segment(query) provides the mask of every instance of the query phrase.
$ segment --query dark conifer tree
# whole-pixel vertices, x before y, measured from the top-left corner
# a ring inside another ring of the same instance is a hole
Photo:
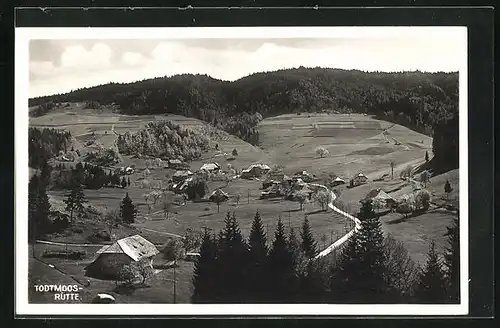
[[[385,278],[386,271],[383,244],[383,234],[381,228],[381,224],[372,207],[371,201],[363,202],[358,218],[361,220],[361,228],[353,234],[342,251],[340,257],[338,265],[333,269],[334,273],[332,281],[332,293],[334,300],[341,302],[370,303],[377,303],[388,302],[386,291],[387,288]]]
[[[280,218],[278,219],[277,228],[276,228],[274,241],[271,249],[269,255],[268,277],[270,284],[270,293],[272,302],[279,303],[288,303],[293,302],[297,292],[297,282],[292,251],[290,250],[288,241],[286,237],[283,224]]]
[[[449,195],[453,189],[452,189],[451,185],[448,180],[447,180],[444,187],[444,190],[446,194],[446,198],[448,199]]]
[[[266,283],[266,274],[265,270],[266,268],[268,255],[267,240],[261,217],[258,211],[257,211],[254,218],[251,229],[249,239],[249,266],[246,271],[248,284],[251,288],[249,288],[249,301],[253,303],[259,303],[265,301],[268,293],[268,287]]]
[[[317,244],[315,240],[308,221],[307,217],[306,217],[303,222],[301,231],[300,233],[302,241],[301,244],[301,248],[307,258],[311,259],[315,257],[317,254]]]
[[[71,188],[70,192],[64,202],[66,205],[66,210],[70,212],[70,222],[74,221],[73,220],[73,215],[75,210],[80,214],[84,208],[84,204],[88,202],[84,195],[82,181],[84,179],[80,180],[80,171],[77,169],[72,177]]]
[[[122,188],[126,188],[127,186],[127,181],[125,177],[123,177],[121,181],[121,184]]]
[[[130,186],[131,185],[130,178],[129,176],[127,179],[127,186]]]
[[[125,223],[134,223],[137,215],[137,211],[136,207],[129,196],[128,192],[127,192],[121,203],[120,208],[120,212],[122,220]]]
[[[28,192],[28,230],[29,241],[32,242],[38,237],[48,232],[52,224],[49,215],[51,207],[46,192],[45,187],[38,175],[34,175],[29,181]]]
[[[361,228],[357,239],[360,247],[360,257],[363,267],[361,272],[362,276],[362,281],[360,284],[364,290],[365,297],[368,301],[377,302],[383,302],[387,290],[385,279],[386,274],[384,252],[384,239],[380,220],[373,208],[371,201],[365,201],[362,206],[358,217],[361,221]]]
[[[225,220],[225,226],[218,236],[217,266],[218,270],[217,275],[218,282],[217,286],[218,294],[218,302],[225,303],[238,303],[244,301],[248,296],[247,285],[245,279],[246,277],[244,268],[248,268],[248,247],[242,235],[234,213],[227,213]]]
[[[425,161],[428,162],[429,162],[429,156],[428,151],[426,151],[425,156]]]
[[[433,304],[445,303],[447,299],[446,286],[446,280],[442,268],[442,264],[437,253],[434,241],[432,241],[428,252],[426,265],[421,274],[419,285],[416,289],[415,296],[418,303]]]
[[[451,227],[447,227],[448,245],[444,255],[445,275],[447,281],[448,301],[454,303],[458,303],[460,298],[460,251],[459,231],[458,218],[456,218],[453,223]]]
[[[41,169],[40,178],[43,185],[47,188],[49,187],[51,180],[52,168],[48,163],[46,160],[44,160]]]
[[[298,265],[299,262],[303,260],[304,256],[304,254],[302,250],[302,245],[298,238],[294,228],[290,228],[290,230],[288,238],[288,246],[292,254],[292,257],[294,261],[294,265]]]
[[[216,263],[217,247],[215,238],[205,230],[200,250],[200,255],[197,260],[194,267],[193,281],[194,291],[192,297],[193,303],[211,303],[215,302],[216,290],[217,285],[215,279],[217,276],[217,270]]]

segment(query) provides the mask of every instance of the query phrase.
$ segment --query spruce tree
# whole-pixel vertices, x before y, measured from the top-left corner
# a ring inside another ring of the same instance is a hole
[[[334,270],[335,274],[335,278],[332,282],[333,295],[338,301],[362,303],[376,303],[387,302],[386,295],[387,288],[385,278],[386,273],[384,253],[383,235],[380,221],[373,209],[371,201],[363,202],[358,218],[361,220],[361,227],[349,240],[341,253],[338,265]]]
[[[330,300],[333,303],[352,303],[359,302],[359,297],[362,297],[362,290],[360,290],[358,283],[361,279],[361,275],[360,275],[362,266],[361,263],[358,239],[359,232],[355,232],[348,240],[341,250],[337,263],[333,263],[330,284],[330,291],[331,289]]]
[[[431,241],[425,267],[421,274],[419,284],[416,289],[415,296],[419,303],[430,304],[435,304],[444,303],[446,300],[446,280],[441,265],[442,264],[437,253],[434,241]]]
[[[379,302],[383,301],[386,290],[385,273],[386,275],[384,252],[384,239],[380,221],[373,208],[371,201],[365,201],[362,206],[358,217],[361,221],[361,228],[357,240],[360,247],[359,253],[362,265],[361,275],[362,281],[360,285],[364,290],[364,294],[367,301]]]
[[[294,228],[290,228],[290,230],[288,238],[288,246],[292,254],[292,258],[294,261],[294,265],[298,265],[299,261],[303,260],[304,256],[301,243],[297,237],[297,235]]]
[[[281,219],[278,219],[277,227],[275,232],[275,236],[272,247],[269,254],[268,279],[269,279],[270,287],[271,300],[276,303],[286,303],[293,302],[297,289],[297,281],[293,258],[293,254],[289,247],[289,246]]]
[[[84,210],[84,204],[88,202],[86,199],[83,191],[82,180],[80,180],[78,170],[77,170],[76,176],[73,176],[71,190],[64,202],[66,206],[65,210],[70,211],[70,222],[73,222],[73,216],[75,209],[79,214]]]
[[[459,231],[458,218],[456,218],[453,223],[451,227],[447,227],[448,245],[445,251],[444,257],[445,275],[447,281],[448,301],[454,303],[458,303],[460,298],[459,299],[460,281],[460,250]]]
[[[126,188],[127,186],[127,182],[125,177],[123,177],[121,181],[121,184],[122,188]]]
[[[317,254],[317,244],[315,240],[314,239],[307,217],[306,217],[303,222],[302,227],[300,234],[302,240],[301,244],[301,248],[305,255],[310,259],[314,258]]]
[[[200,255],[197,260],[194,267],[193,280],[194,291],[191,298],[194,303],[211,303],[215,302],[216,289],[217,285],[215,279],[217,270],[216,263],[217,249],[215,237],[211,236],[206,230],[204,234],[200,250]]]
[[[249,301],[253,303],[258,303],[265,301],[268,290],[268,286],[266,284],[266,279],[265,270],[267,263],[268,252],[267,239],[264,229],[261,217],[258,211],[257,211],[254,217],[249,238],[249,266],[246,272],[248,277],[247,280],[252,289],[249,289]]]
[[[51,180],[51,176],[52,170],[51,166],[48,164],[46,160],[44,160],[42,166],[40,174],[40,177],[41,181],[45,187],[46,188],[48,188],[50,184]]]
[[[28,236],[30,242],[34,242],[38,236],[40,236],[50,231],[51,221],[49,217],[50,209],[50,205],[46,191],[43,183],[38,175],[34,175],[29,181],[28,192]]]
[[[444,187],[444,190],[446,194],[446,197],[448,200],[449,196],[449,192],[450,194],[452,190],[453,190],[451,186],[451,185],[448,180],[447,180]]]
[[[427,150],[425,153],[425,162],[429,162],[429,155]]]
[[[242,302],[248,298],[246,280],[245,282],[246,274],[244,268],[248,268],[248,247],[242,235],[234,213],[227,213],[225,220],[225,226],[220,233],[218,237],[217,266],[218,270],[217,275],[218,302],[225,303],[237,303]]]
[[[127,179],[127,186],[130,186],[131,185],[130,178],[129,176]]]
[[[126,223],[131,224],[129,223],[134,223],[137,215],[137,211],[136,207],[129,196],[128,191],[125,196],[122,200],[122,202],[120,206],[120,214],[123,222]]]

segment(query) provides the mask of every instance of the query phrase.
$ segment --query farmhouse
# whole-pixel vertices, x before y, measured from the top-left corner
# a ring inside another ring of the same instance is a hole
[[[216,172],[220,170],[221,168],[221,166],[217,163],[213,162],[215,163],[207,163],[203,165],[200,169],[200,171],[211,172]]]
[[[395,199],[379,188],[371,190],[367,195],[366,195],[364,199],[361,200],[362,203],[370,200],[377,203],[380,206],[391,208],[396,206],[397,205],[397,201]]]
[[[191,182],[193,180],[192,176],[184,180],[177,183],[172,186],[172,189],[174,192],[179,194],[184,192],[186,189],[190,181]]]
[[[279,197],[283,195],[283,192],[280,184],[278,183],[274,183],[266,190],[261,192],[261,199],[276,197]]]
[[[315,175],[304,170],[305,171],[299,172],[298,172],[292,177],[297,178],[299,178],[304,181],[307,182],[312,182],[316,180],[316,176]]]
[[[333,187],[340,185],[345,184],[345,180],[337,176],[336,178],[332,180],[331,185]]]
[[[263,175],[268,173],[271,169],[268,165],[264,164],[251,164],[249,168],[242,170],[241,175],[242,178],[247,178],[247,179],[255,177],[259,177]]]
[[[156,247],[150,242],[138,234],[118,240],[114,244],[104,246],[96,252],[97,257],[90,265],[85,268],[87,276],[91,276],[96,278],[109,279],[116,278],[119,272],[123,266],[140,261],[144,261],[152,267],[153,257],[159,253]]]
[[[226,193],[221,189],[217,189],[213,191],[209,197],[210,202],[211,201],[215,201],[217,198],[221,197],[226,200],[229,199],[229,195]]]
[[[187,163],[185,163],[178,159],[173,159],[175,160],[169,160],[168,163],[168,167],[172,169],[180,170],[184,170],[189,168],[189,164]]]
[[[193,174],[194,173],[188,170],[179,170],[174,173],[172,177],[172,181],[176,183],[179,182],[180,182],[192,176]]]
[[[359,175],[354,176],[351,180],[351,186],[357,186],[366,183],[368,180],[368,178],[362,173],[357,174]]]

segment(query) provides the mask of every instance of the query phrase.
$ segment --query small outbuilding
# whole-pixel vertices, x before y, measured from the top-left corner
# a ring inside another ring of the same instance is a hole
[[[211,172],[211,173],[219,171],[221,168],[221,166],[217,163],[213,162],[215,163],[207,163],[203,165],[200,169],[200,171]]]
[[[179,170],[174,173],[172,177],[172,181],[177,183],[178,182],[184,181],[186,179],[192,176],[193,176],[193,172],[192,172],[188,170]]]
[[[351,179],[351,186],[357,186],[362,184],[367,183],[368,179],[363,173],[359,173]]]

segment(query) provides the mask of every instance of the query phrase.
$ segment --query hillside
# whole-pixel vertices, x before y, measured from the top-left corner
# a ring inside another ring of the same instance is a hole
[[[430,136],[447,134],[458,129],[458,121],[452,120],[458,113],[458,73],[427,73],[417,72],[387,73],[301,67],[301,68],[254,74],[232,82],[217,80],[205,75],[191,75],[187,74],[153,79],[126,84],[115,83],[77,90],[67,94],[30,99],[30,106],[45,104],[43,113],[53,110],[54,105],[45,105],[49,103],[72,102],[91,102],[94,106],[114,105],[124,114],[139,115],[174,114],[200,119],[256,145],[261,141],[256,126],[263,118],[289,113],[329,111],[333,113],[367,113],[387,121],[397,123]],[[456,168],[455,157],[448,154],[459,150],[454,148],[448,149],[447,145],[458,144],[458,138],[449,138],[436,145],[436,164],[451,169]]]

